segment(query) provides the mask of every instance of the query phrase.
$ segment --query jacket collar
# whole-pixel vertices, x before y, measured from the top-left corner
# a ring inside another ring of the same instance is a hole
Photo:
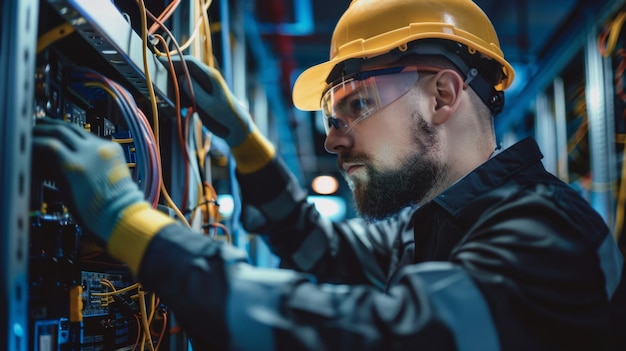
[[[535,140],[529,137],[527,137],[491,158],[451,186],[432,200],[455,217],[461,210],[477,197],[499,186],[508,180],[513,175],[539,162],[543,157]]]

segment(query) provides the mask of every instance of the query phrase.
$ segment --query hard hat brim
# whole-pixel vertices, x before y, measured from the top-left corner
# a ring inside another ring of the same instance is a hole
[[[477,47],[475,40],[468,40],[459,35],[458,29],[449,34],[444,31],[428,31],[414,30],[415,24],[403,29],[417,34],[406,33],[402,35],[397,35],[401,40],[394,41],[382,46],[377,45],[372,49],[364,49],[365,41],[358,43],[349,43],[345,46],[357,45],[361,46],[362,50],[351,48],[346,50],[350,54],[342,55],[343,47],[339,49],[339,54],[329,61],[313,66],[301,73],[294,83],[292,94],[293,103],[299,109],[307,111],[320,110],[322,93],[327,87],[326,79],[337,64],[352,58],[369,58],[384,54],[395,48],[403,46],[408,42],[421,39],[446,39],[456,41],[478,50],[484,55],[500,62],[503,66],[503,81],[496,87],[499,91],[509,87],[514,78],[514,69],[503,57],[499,47],[493,44],[485,44]],[[464,33],[466,37],[469,33]]]

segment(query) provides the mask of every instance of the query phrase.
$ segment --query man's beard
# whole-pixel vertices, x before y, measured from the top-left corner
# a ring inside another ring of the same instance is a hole
[[[351,158],[351,160],[358,158],[360,162],[364,164],[368,175],[368,182],[364,183],[348,181],[352,189],[356,208],[359,215],[369,220],[380,220],[392,215],[406,207],[418,204],[436,188],[445,177],[447,169],[444,165],[434,159],[434,151],[438,146],[438,141],[434,131],[424,120],[420,119],[415,131],[415,153],[410,154],[398,163],[398,167],[393,169],[379,169],[372,165],[368,158],[364,156]]]

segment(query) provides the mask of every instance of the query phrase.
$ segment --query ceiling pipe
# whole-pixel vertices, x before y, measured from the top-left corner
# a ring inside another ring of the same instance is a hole
[[[261,35],[254,11],[254,1],[250,0],[243,0],[242,5],[246,4],[243,16],[244,31],[250,50],[256,62],[258,69],[259,79],[266,90],[269,108],[276,124],[278,132],[278,138],[277,142],[278,150],[289,168],[300,182],[300,184],[304,184],[304,178],[292,132],[290,116],[287,106],[291,106],[291,102],[285,101],[285,97],[281,82],[281,71],[275,57],[267,47],[264,40]]]
[[[294,22],[282,22],[284,21],[269,23],[257,23],[258,27],[262,34],[279,34],[291,36],[302,36],[314,34],[314,21],[311,0],[293,0]]]

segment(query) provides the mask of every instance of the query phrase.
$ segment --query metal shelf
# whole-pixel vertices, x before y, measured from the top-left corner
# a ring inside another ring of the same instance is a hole
[[[48,3],[64,18],[72,25],[85,41],[115,69],[132,86],[147,99],[151,99],[148,88],[144,64],[144,47],[142,39],[133,29],[124,16],[110,0],[49,0]],[[167,96],[169,78],[167,69],[150,50],[146,48],[148,72],[155,92],[158,107],[167,110],[173,109],[174,105]]]

